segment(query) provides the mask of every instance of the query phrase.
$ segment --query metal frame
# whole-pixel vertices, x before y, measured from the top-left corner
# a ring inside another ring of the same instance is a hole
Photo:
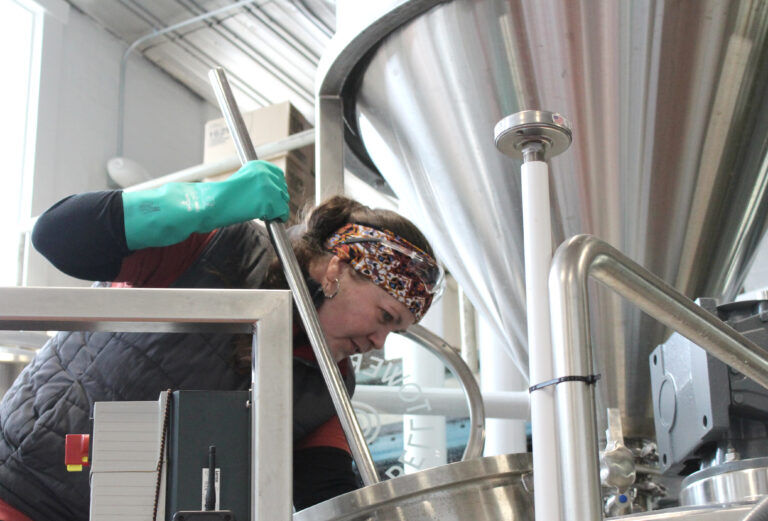
[[[315,108],[317,136],[315,144],[316,172],[316,201],[320,202],[329,197],[344,192],[345,141],[342,92],[355,67],[372,48],[394,31],[433,7],[449,0],[401,0],[387,3],[377,17],[373,17],[370,23],[353,33],[339,33],[331,40],[318,65],[316,76]],[[375,178],[377,174],[357,172]],[[365,169],[361,162],[357,167]]]
[[[72,288],[0,288],[0,330],[55,330],[165,332],[189,332],[212,331],[253,334],[252,369],[252,457],[251,476],[254,493],[251,497],[251,521],[290,520],[292,515],[292,464],[287,464],[292,458],[292,416],[284,412],[292,408],[292,299],[289,291],[277,290],[145,289]]]
[[[681,334],[736,370],[768,388],[768,361],[762,349],[651,273],[606,243],[590,235],[578,235],[563,243],[555,254],[549,274],[549,286],[552,338],[556,378],[570,376],[587,376],[593,373],[593,350],[591,346],[587,282],[590,277],[613,290],[652,317]],[[594,397],[594,386],[583,381],[565,381],[556,385],[555,398],[559,444],[561,452],[560,464],[562,501],[560,506],[565,520],[591,521],[603,518],[598,457],[598,443]]]

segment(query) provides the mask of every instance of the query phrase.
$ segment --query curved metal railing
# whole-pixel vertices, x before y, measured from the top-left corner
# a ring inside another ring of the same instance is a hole
[[[485,411],[481,392],[473,374],[465,362],[447,342],[421,325],[413,325],[401,334],[405,337],[420,344],[434,354],[447,366],[452,370],[465,392],[469,409],[470,425],[469,439],[461,460],[466,460],[482,456],[485,440]]]
[[[768,389],[768,360],[760,347],[699,306],[665,282],[602,240],[590,235],[578,235],[565,242],[557,249],[550,269],[549,282],[552,339],[556,379],[566,377],[570,379],[556,384],[555,396],[558,435],[561,452],[560,462],[562,497],[561,510],[566,521],[598,520],[603,518],[598,459],[598,444],[594,390],[588,379],[592,372],[593,362],[588,300],[588,279],[592,278],[617,293],[666,326],[678,332],[720,360]]]

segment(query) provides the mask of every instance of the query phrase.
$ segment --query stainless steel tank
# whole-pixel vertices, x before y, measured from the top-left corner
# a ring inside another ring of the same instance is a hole
[[[294,514],[293,521],[425,521],[429,520],[452,521],[481,520],[534,521],[531,459],[530,454],[512,454],[468,460],[398,477],[339,496]]]
[[[714,506],[725,503],[746,502],[755,502],[768,494],[768,456],[748,459],[728,461],[698,471],[687,476],[681,484],[680,503],[686,506]]]
[[[710,296],[729,299],[737,293],[766,222],[768,175],[768,1],[762,0],[455,0],[436,4],[387,35],[360,66],[345,90],[344,104],[355,106],[346,143],[367,154],[437,249],[439,255],[478,308],[496,324],[518,364],[527,375],[519,163],[495,150],[492,128],[504,116],[527,108],[561,112],[573,122],[574,144],[551,164],[553,231],[557,242],[580,232],[601,237],[691,297]],[[593,327],[605,406],[621,408],[626,436],[652,435],[647,354],[664,338],[664,331],[637,311],[599,290],[593,303]]]

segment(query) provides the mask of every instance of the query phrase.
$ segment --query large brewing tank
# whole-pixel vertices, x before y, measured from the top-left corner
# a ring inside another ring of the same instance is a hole
[[[534,521],[531,455],[522,453],[471,459],[398,477],[353,491],[323,502],[294,514],[293,521],[429,521],[433,520],[450,521],[479,520],[496,521]]]
[[[427,10],[407,18],[361,59],[345,82],[342,96],[348,131],[344,141],[360,160],[370,159],[438,250],[438,254],[479,309],[495,324],[520,368],[527,374],[527,360],[519,163],[495,150],[493,128],[502,117],[527,108],[561,112],[573,122],[574,145],[551,164],[553,234],[557,242],[580,232],[601,237],[691,297],[707,296],[729,300],[736,294],[765,226],[768,173],[768,3],[764,0],[457,0],[394,2],[400,8],[432,3]],[[604,405],[622,409],[625,435],[652,436],[648,355],[666,333],[638,311],[598,289],[592,304],[594,337]]]

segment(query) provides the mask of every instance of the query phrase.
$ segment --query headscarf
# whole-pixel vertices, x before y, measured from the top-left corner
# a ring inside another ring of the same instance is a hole
[[[387,230],[382,230],[363,225],[350,223],[339,229],[325,241],[325,249],[351,265],[355,271],[383,289],[408,308],[418,322],[429,308],[433,300],[442,291],[443,271],[432,256],[403,238]]]

